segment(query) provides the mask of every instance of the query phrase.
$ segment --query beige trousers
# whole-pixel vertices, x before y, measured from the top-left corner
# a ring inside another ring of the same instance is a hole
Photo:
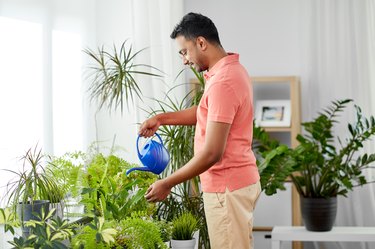
[[[253,249],[253,244],[252,228],[253,226],[253,213],[257,199],[258,199],[261,191],[261,187],[259,181],[258,183],[230,192],[227,188],[225,193],[203,193],[204,206],[210,240],[211,249]]]

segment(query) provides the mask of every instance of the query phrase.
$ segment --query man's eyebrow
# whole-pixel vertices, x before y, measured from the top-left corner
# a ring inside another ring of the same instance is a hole
[[[184,50],[186,49],[181,49],[181,51],[180,49],[178,53],[181,55],[185,54],[184,53]]]

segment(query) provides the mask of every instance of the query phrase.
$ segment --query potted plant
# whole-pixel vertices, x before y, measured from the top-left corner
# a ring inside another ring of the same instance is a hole
[[[365,118],[359,106],[355,106],[356,114],[356,121],[352,124],[348,123],[348,136],[345,141],[338,137],[335,141],[333,130],[339,113],[343,111],[352,100],[346,98],[345,100],[333,101],[332,105],[319,114],[319,116],[312,121],[303,123],[305,134],[298,134],[297,139],[301,144],[293,149],[281,144],[270,150],[265,150],[262,154],[264,157],[259,167],[260,171],[273,169],[272,173],[269,172],[269,176],[279,184],[274,184],[273,188],[269,190],[269,194],[276,192],[277,185],[282,185],[287,175],[291,178],[300,196],[302,216],[307,229],[313,231],[327,231],[331,230],[336,216],[337,204],[337,196],[341,195],[346,196],[353,188],[367,183],[363,170],[370,167],[370,164],[375,161],[375,153],[369,155],[361,151],[365,142],[373,138],[375,134],[375,117]]]
[[[44,248],[48,249],[57,248],[65,249],[70,248],[66,245],[70,241],[74,233],[74,229],[68,224],[68,220],[61,220],[59,216],[54,220],[53,215],[56,209],[52,209],[46,214],[43,209],[40,214],[36,214],[37,220],[31,220],[26,222],[26,226],[30,228],[31,234],[27,237],[14,237],[12,241],[7,242],[13,246],[12,248]]]
[[[130,217],[128,217],[125,219],[118,221],[116,228],[118,232],[115,238],[115,243],[118,248],[141,248],[148,249],[159,248],[161,249],[168,248],[163,240],[162,235],[162,230],[159,223],[146,215],[145,217],[145,212],[133,212]]]
[[[21,171],[6,170],[15,175],[15,178],[11,180],[7,185],[8,197],[8,203],[13,211],[13,212],[17,214],[21,221],[22,227],[25,221],[38,219],[38,217],[33,214],[41,214],[42,209],[48,214],[50,203],[58,203],[64,198],[61,190],[51,175],[46,173],[45,167],[43,165],[44,156],[41,150],[37,150],[37,145],[34,149],[30,148],[22,158],[23,162],[23,167]],[[29,229],[24,227],[23,228],[24,235],[27,235]]]
[[[172,237],[171,243],[172,249],[179,248],[189,249],[189,248],[193,249],[195,247],[196,241],[194,237],[193,236],[196,231],[198,231],[198,219],[190,213],[188,212],[184,212],[186,213],[183,213],[172,221],[172,232],[171,239]]]

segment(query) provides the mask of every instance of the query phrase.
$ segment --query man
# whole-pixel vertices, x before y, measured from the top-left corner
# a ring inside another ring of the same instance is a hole
[[[182,56],[184,65],[192,66],[198,71],[207,71],[204,75],[206,82],[204,94],[199,105],[177,112],[159,114],[146,120],[140,127],[139,134],[146,137],[150,137],[156,132],[160,125],[196,125],[194,148],[194,156],[188,163],[166,178],[155,182],[149,188],[145,196],[148,201],[153,202],[164,200],[170,192],[172,187],[196,176],[200,176],[211,247],[215,249],[228,249],[253,248],[252,231],[253,211],[260,192],[259,176],[254,155],[251,149],[253,123],[252,87],[247,72],[239,62],[239,55],[226,52],[221,45],[216,27],[210,19],[200,14],[190,13],[185,16],[172,32],[171,38],[176,40],[181,48],[179,52]]]

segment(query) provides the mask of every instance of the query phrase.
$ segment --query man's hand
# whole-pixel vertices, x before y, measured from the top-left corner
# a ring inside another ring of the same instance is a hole
[[[149,202],[154,202],[163,201],[169,195],[171,191],[171,187],[167,186],[167,185],[164,180],[158,180],[149,187],[145,195],[146,200]]]
[[[139,131],[139,135],[146,137],[150,137],[153,136],[158,129],[160,125],[160,121],[158,120],[157,116],[154,116],[144,121],[141,125]]]

